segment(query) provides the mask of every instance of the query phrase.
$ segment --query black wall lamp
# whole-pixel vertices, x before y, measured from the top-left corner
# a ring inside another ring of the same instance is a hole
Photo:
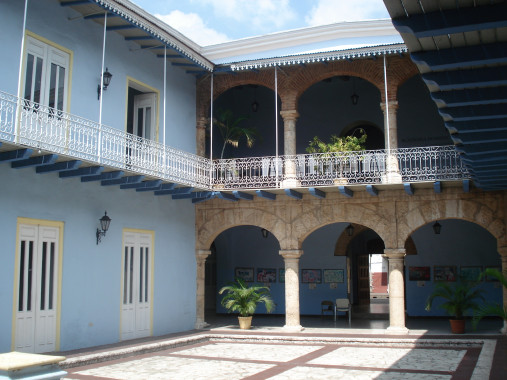
[[[97,245],[101,241],[101,237],[106,235],[106,233],[109,228],[109,227],[111,220],[107,215],[106,211],[105,214],[102,218],[99,219],[101,227],[101,229],[97,229],[96,233]]]
[[[267,238],[269,234],[269,231],[263,228],[262,227],[261,231],[263,238]]]
[[[350,237],[352,236],[354,231],[354,226],[353,228],[352,224],[349,224],[346,228],[347,235]]]
[[[441,224],[436,221],[433,225],[432,227],[434,231],[435,234],[440,234],[441,230]]]
[[[256,100],[256,93],[257,85],[253,85],[254,91],[254,100],[251,105],[252,112],[257,112],[259,108],[259,104]]]
[[[98,94],[98,100],[100,100],[100,98],[102,90],[106,91],[108,86],[109,86],[112,76],[113,75],[109,72],[107,67],[106,66],[106,70],[103,74],[103,82],[102,87],[99,83],[97,90]]]
[[[358,104],[359,96],[356,92],[355,89],[355,80],[353,76],[352,80],[353,88],[353,93],[350,98],[351,98],[352,103],[354,106]]]

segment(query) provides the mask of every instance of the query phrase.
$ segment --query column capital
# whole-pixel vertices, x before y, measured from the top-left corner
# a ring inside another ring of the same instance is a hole
[[[389,259],[403,259],[406,255],[406,250],[403,248],[396,248],[392,249],[386,248],[385,250],[384,248],[384,253],[382,256]]]
[[[389,110],[391,111],[395,111],[397,110],[399,105],[397,100],[389,100],[388,102]],[[386,104],[385,102],[381,102],[380,105],[381,110],[384,112],[386,111]]]
[[[287,110],[285,111],[280,111],[280,114],[284,120],[285,121],[293,120],[295,121],[300,116],[297,110]]]
[[[280,250],[279,253],[284,259],[299,259],[303,253],[303,250]]]
[[[207,257],[211,254],[211,251],[209,250],[203,250],[197,249],[196,252],[196,257],[197,261],[205,261]]]

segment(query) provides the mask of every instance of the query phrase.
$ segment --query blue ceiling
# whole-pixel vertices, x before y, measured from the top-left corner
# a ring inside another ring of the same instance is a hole
[[[401,35],[410,52],[412,60],[417,66],[436,104],[456,147],[472,176],[475,186],[487,190],[498,190],[507,189],[507,2],[495,0],[383,0],[395,27]]]

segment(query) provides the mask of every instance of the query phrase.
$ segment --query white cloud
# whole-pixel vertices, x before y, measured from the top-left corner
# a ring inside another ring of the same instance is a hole
[[[213,6],[215,15],[219,17],[224,17],[243,24],[245,28],[251,28],[259,31],[255,34],[262,34],[266,32],[272,31],[274,27],[278,29],[283,28],[287,23],[296,18],[296,12],[291,8],[289,0],[194,0],[195,3],[199,3]]]
[[[226,35],[215,30],[207,26],[198,14],[194,13],[186,13],[176,10],[166,15],[155,14],[156,17],[160,19],[192,40],[202,46],[203,46],[225,42],[230,40]]]
[[[382,0],[354,0],[350,1],[344,0],[318,0],[318,3],[310,11],[309,15],[304,18],[307,24],[311,26],[321,25],[344,21],[353,21],[383,18],[388,18],[389,16]]]

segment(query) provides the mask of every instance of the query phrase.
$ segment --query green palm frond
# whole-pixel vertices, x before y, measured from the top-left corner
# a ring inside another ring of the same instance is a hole
[[[265,306],[268,313],[271,313],[274,309],[275,305],[269,294],[270,291],[268,287],[255,285],[248,286],[243,279],[237,278],[235,282],[221,288],[218,294],[225,294],[220,303],[230,312],[238,312],[240,316],[248,316],[254,314],[258,304],[263,303]]]
[[[238,147],[241,140],[245,139],[248,147],[251,148],[259,136],[256,127],[245,127],[240,125],[249,118],[245,116],[236,117],[230,109],[223,110],[222,108],[217,111],[217,117],[213,120],[218,129],[224,142],[222,148],[220,157],[223,158],[226,145],[230,145],[236,148]]]
[[[489,303],[482,306],[478,309],[474,315],[473,320],[473,328],[475,329],[482,318],[488,316],[496,316],[501,318],[505,321],[507,321],[507,306],[502,305],[497,303]],[[491,268],[486,268],[479,278],[481,279],[487,276],[492,277],[499,281],[503,286],[505,288],[507,288],[507,277],[501,272],[495,269]]]

